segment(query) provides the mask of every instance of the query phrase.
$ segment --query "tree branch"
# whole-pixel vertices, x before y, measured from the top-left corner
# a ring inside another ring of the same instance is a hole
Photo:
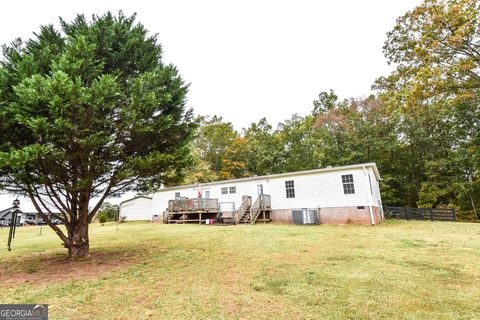
[[[70,246],[70,241],[66,235],[62,232],[60,228],[52,223],[50,219],[45,215],[36,200],[32,190],[29,186],[28,189],[28,194],[34,206],[39,214],[42,218],[56,233],[59,236],[66,246]]]

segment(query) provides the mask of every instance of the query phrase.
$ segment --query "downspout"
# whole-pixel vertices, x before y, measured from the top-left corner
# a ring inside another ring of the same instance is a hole
[[[374,225],[375,225],[375,221],[373,213],[372,204],[372,195],[369,182],[368,179],[368,174],[365,166],[363,166],[364,176],[365,181],[366,185],[366,189],[368,196],[368,203],[371,220],[371,224]]]

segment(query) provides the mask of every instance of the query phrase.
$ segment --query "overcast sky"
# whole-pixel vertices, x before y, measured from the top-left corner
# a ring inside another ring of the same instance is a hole
[[[275,126],[295,113],[306,115],[313,109],[312,102],[320,92],[332,89],[342,98],[367,96],[374,79],[391,71],[382,53],[382,47],[387,33],[394,26],[396,18],[422,2],[417,0],[406,0],[264,1],[194,1],[142,1],[138,0],[92,1],[43,1],[5,1],[0,12],[0,43],[8,43],[17,37],[28,39],[42,25],[53,23],[58,25],[58,16],[70,20],[78,13],[89,15],[102,13],[108,10],[115,12],[122,10],[128,14],[137,13],[137,18],[152,33],[158,33],[158,38],[164,49],[164,61],[175,64],[186,82],[191,83],[187,104],[198,114],[207,115],[216,114],[233,123],[236,129],[240,129],[264,117]],[[0,201],[2,207],[12,199],[3,197]]]

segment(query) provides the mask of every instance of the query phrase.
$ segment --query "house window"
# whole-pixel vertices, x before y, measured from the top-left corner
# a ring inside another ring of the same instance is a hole
[[[295,198],[295,197],[294,181],[290,180],[289,181],[285,181],[286,195],[287,198]]]
[[[342,175],[342,179],[344,194],[355,194],[355,192],[353,176],[352,174],[348,174],[346,175]]]
[[[180,192],[175,192],[175,199],[179,199],[181,197]]]
[[[231,194],[235,194],[236,192],[236,187],[235,186],[231,186],[230,188],[229,186],[229,193]]]
[[[210,198],[210,192],[211,191],[207,190],[205,192],[205,198],[208,199]]]
[[[228,187],[222,187],[221,190],[221,194],[228,194]]]

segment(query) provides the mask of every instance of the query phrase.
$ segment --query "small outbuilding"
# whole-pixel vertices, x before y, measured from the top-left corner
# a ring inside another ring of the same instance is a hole
[[[131,221],[149,220],[150,222],[152,219],[152,208],[153,204],[152,197],[141,195],[124,201],[120,203],[120,213],[119,211],[120,220]]]

